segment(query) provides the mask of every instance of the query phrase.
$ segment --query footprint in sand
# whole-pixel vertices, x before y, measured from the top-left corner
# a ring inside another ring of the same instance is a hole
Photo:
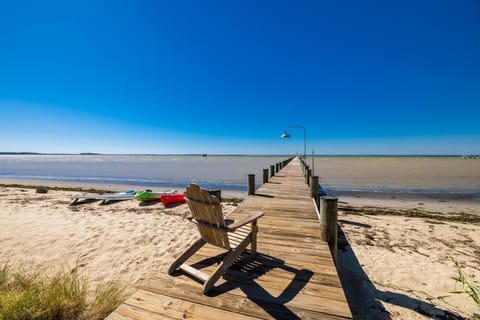
[[[146,241],[142,239],[138,240],[133,244],[138,245],[142,245],[146,244]]]
[[[171,246],[167,249],[167,251],[169,254],[173,254],[176,250],[176,248]]]

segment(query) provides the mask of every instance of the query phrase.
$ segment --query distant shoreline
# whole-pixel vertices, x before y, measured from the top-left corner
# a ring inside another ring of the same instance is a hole
[[[0,155],[32,155],[73,156],[77,155],[80,156],[167,156],[204,157],[289,157],[294,155],[280,154],[209,154],[205,153],[179,154],[167,154],[169,153],[161,154],[152,153],[138,154],[120,153],[116,154],[88,152],[76,153],[53,153],[31,152],[8,152],[2,151]],[[407,157],[405,158],[414,157],[430,157],[437,158],[435,157],[448,158],[460,158],[471,159],[480,158],[480,155],[475,155],[475,154],[467,156],[460,154],[386,154],[316,154],[313,156],[318,157],[387,157],[398,158]],[[312,155],[307,155],[307,160],[311,159]]]

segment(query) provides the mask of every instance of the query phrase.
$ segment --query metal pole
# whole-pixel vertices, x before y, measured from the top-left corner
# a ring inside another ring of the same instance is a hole
[[[314,176],[314,151],[312,148],[312,176]]]
[[[304,130],[304,158],[306,162],[306,128],[303,126],[302,126]]]
[[[292,128],[303,128],[304,132],[304,149],[303,158],[306,162],[306,143],[307,145],[306,138],[306,127],[302,125],[295,125],[291,126],[287,126],[287,128],[285,130],[285,135],[288,135],[285,137],[289,137],[289,135],[287,133],[287,129]],[[283,139],[283,134],[282,137]]]

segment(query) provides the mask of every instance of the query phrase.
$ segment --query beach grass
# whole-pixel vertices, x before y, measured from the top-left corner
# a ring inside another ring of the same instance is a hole
[[[76,272],[59,271],[51,275],[45,273],[41,271],[31,271],[23,267],[13,268],[10,264],[6,263],[0,266],[0,319],[4,320],[17,319],[80,319],[103,319],[111,313],[125,298],[123,286],[117,281],[107,283],[99,287],[91,298],[88,293],[88,281]]]
[[[452,258],[451,259],[455,266],[457,271],[457,275],[451,278],[461,285],[462,285],[462,290],[456,291],[452,293],[454,293],[467,294],[473,301],[477,306],[480,312],[480,288],[476,286],[467,278],[460,265],[459,262]]]

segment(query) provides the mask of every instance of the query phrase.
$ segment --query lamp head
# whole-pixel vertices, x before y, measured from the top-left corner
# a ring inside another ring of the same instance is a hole
[[[290,136],[286,130],[285,131],[281,136],[281,138],[290,138]]]

